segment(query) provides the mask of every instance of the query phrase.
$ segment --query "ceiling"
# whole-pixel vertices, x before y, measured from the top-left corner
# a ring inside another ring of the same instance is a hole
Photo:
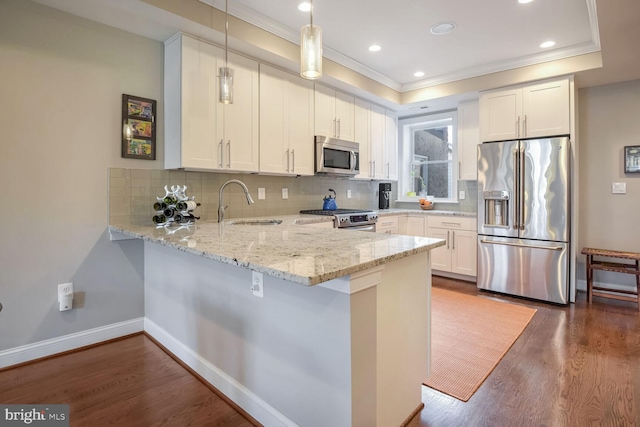
[[[514,0],[453,1],[447,0],[421,1],[417,0],[314,0],[314,23],[322,28],[325,57],[399,92],[409,91],[595,51],[602,51],[603,68],[579,72],[576,77],[578,88],[640,78],[640,54],[637,45],[640,39],[640,2],[636,0],[534,0],[526,5]],[[45,5],[161,41],[166,40],[177,31],[184,31],[219,42],[221,35],[199,24],[150,5],[141,0],[33,0]],[[299,43],[299,28],[308,23],[309,14],[297,10],[298,0],[228,0],[230,14],[292,42]],[[456,28],[452,33],[438,36],[430,33],[431,26],[442,21],[455,22]],[[464,93],[446,99],[429,101],[430,110],[443,109],[466,97]],[[224,10],[224,0],[198,0],[216,8]],[[554,40],[557,44],[551,49],[540,48],[540,42]],[[368,48],[373,42],[383,48],[374,54]],[[422,77],[414,77],[413,73],[420,70],[426,74]]]
[[[600,50],[594,0],[536,0],[523,5],[516,0],[451,1],[389,0],[314,0],[314,24],[322,27],[325,56],[400,91],[458,80],[494,72]],[[300,28],[309,23],[309,13],[299,11],[297,6],[300,0],[229,0],[229,13],[297,43],[300,37]],[[443,35],[433,35],[429,28],[440,22],[454,22],[456,27],[453,32]],[[224,0],[199,0],[218,8],[224,10]],[[552,39],[557,43],[552,49],[542,49],[539,44]],[[371,44],[377,44],[383,48],[374,53],[367,50]],[[414,77],[415,71],[424,71],[424,77]]]

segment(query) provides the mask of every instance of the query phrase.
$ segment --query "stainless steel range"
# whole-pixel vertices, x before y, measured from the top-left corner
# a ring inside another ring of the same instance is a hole
[[[306,214],[332,216],[334,217],[334,228],[363,231],[375,231],[375,225],[378,220],[378,214],[374,211],[368,210],[346,209],[338,209],[334,210],[303,210],[299,212],[302,214]]]

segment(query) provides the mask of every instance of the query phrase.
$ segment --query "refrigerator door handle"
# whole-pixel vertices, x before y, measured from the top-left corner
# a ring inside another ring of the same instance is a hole
[[[501,245],[520,247],[527,248],[538,249],[555,250],[553,251],[563,250],[563,247],[559,246],[548,246],[536,245],[522,244],[506,242],[495,241],[485,240],[484,239],[480,241],[481,243]]]
[[[524,207],[525,201],[525,158],[524,147],[521,143],[519,158],[520,163],[519,168],[520,177],[519,180],[519,197],[520,205],[518,209],[519,215],[519,219],[518,221],[520,230],[522,231],[526,230],[524,225],[525,221]]]
[[[520,185],[519,180],[520,176],[519,169],[519,150],[517,147],[514,151],[514,182],[515,186],[514,197],[514,211],[513,215],[514,219],[513,224],[513,229],[518,230],[519,228],[519,222],[520,214],[519,216],[520,198]]]

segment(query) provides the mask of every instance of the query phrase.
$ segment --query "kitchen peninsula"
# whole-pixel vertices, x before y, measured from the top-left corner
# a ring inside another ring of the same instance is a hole
[[[203,222],[182,229],[115,224],[108,227],[113,238],[144,238],[145,330],[178,357],[265,426],[400,426],[421,408],[421,382],[428,376],[430,351],[430,250],[445,244],[439,239],[328,229],[304,225],[326,221],[326,217],[301,218],[294,215],[277,218],[284,220],[281,224],[263,225]],[[254,296],[251,287],[255,272],[263,274],[263,297]]]

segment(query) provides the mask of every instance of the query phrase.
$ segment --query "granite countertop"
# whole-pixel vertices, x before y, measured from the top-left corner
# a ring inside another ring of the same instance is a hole
[[[476,218],[477,214],[474,212],[467,212],[455,211],[441,210],[431,209],[433,210],[410,209],[382,209],[377,211],[379,216],[397,215],[404,214],[422,214],[426,215],[447,216],[456,216]]]
[[[170,247],[189,253],[248,269],[303,285],[311,286],[444,245],[445,241],[440,239],[312,227],[303,225],[321,222],[331,222],[331,217],[304,215],[289,215],[273,217],[284,221],[277,225],[234,225],[233,219],[222,223],[203,221],[187,227],[161,227],[124,224],[111,224],[108,230],[134,238],[138,238]],[[236,221],[247,220],[239,217]]]

